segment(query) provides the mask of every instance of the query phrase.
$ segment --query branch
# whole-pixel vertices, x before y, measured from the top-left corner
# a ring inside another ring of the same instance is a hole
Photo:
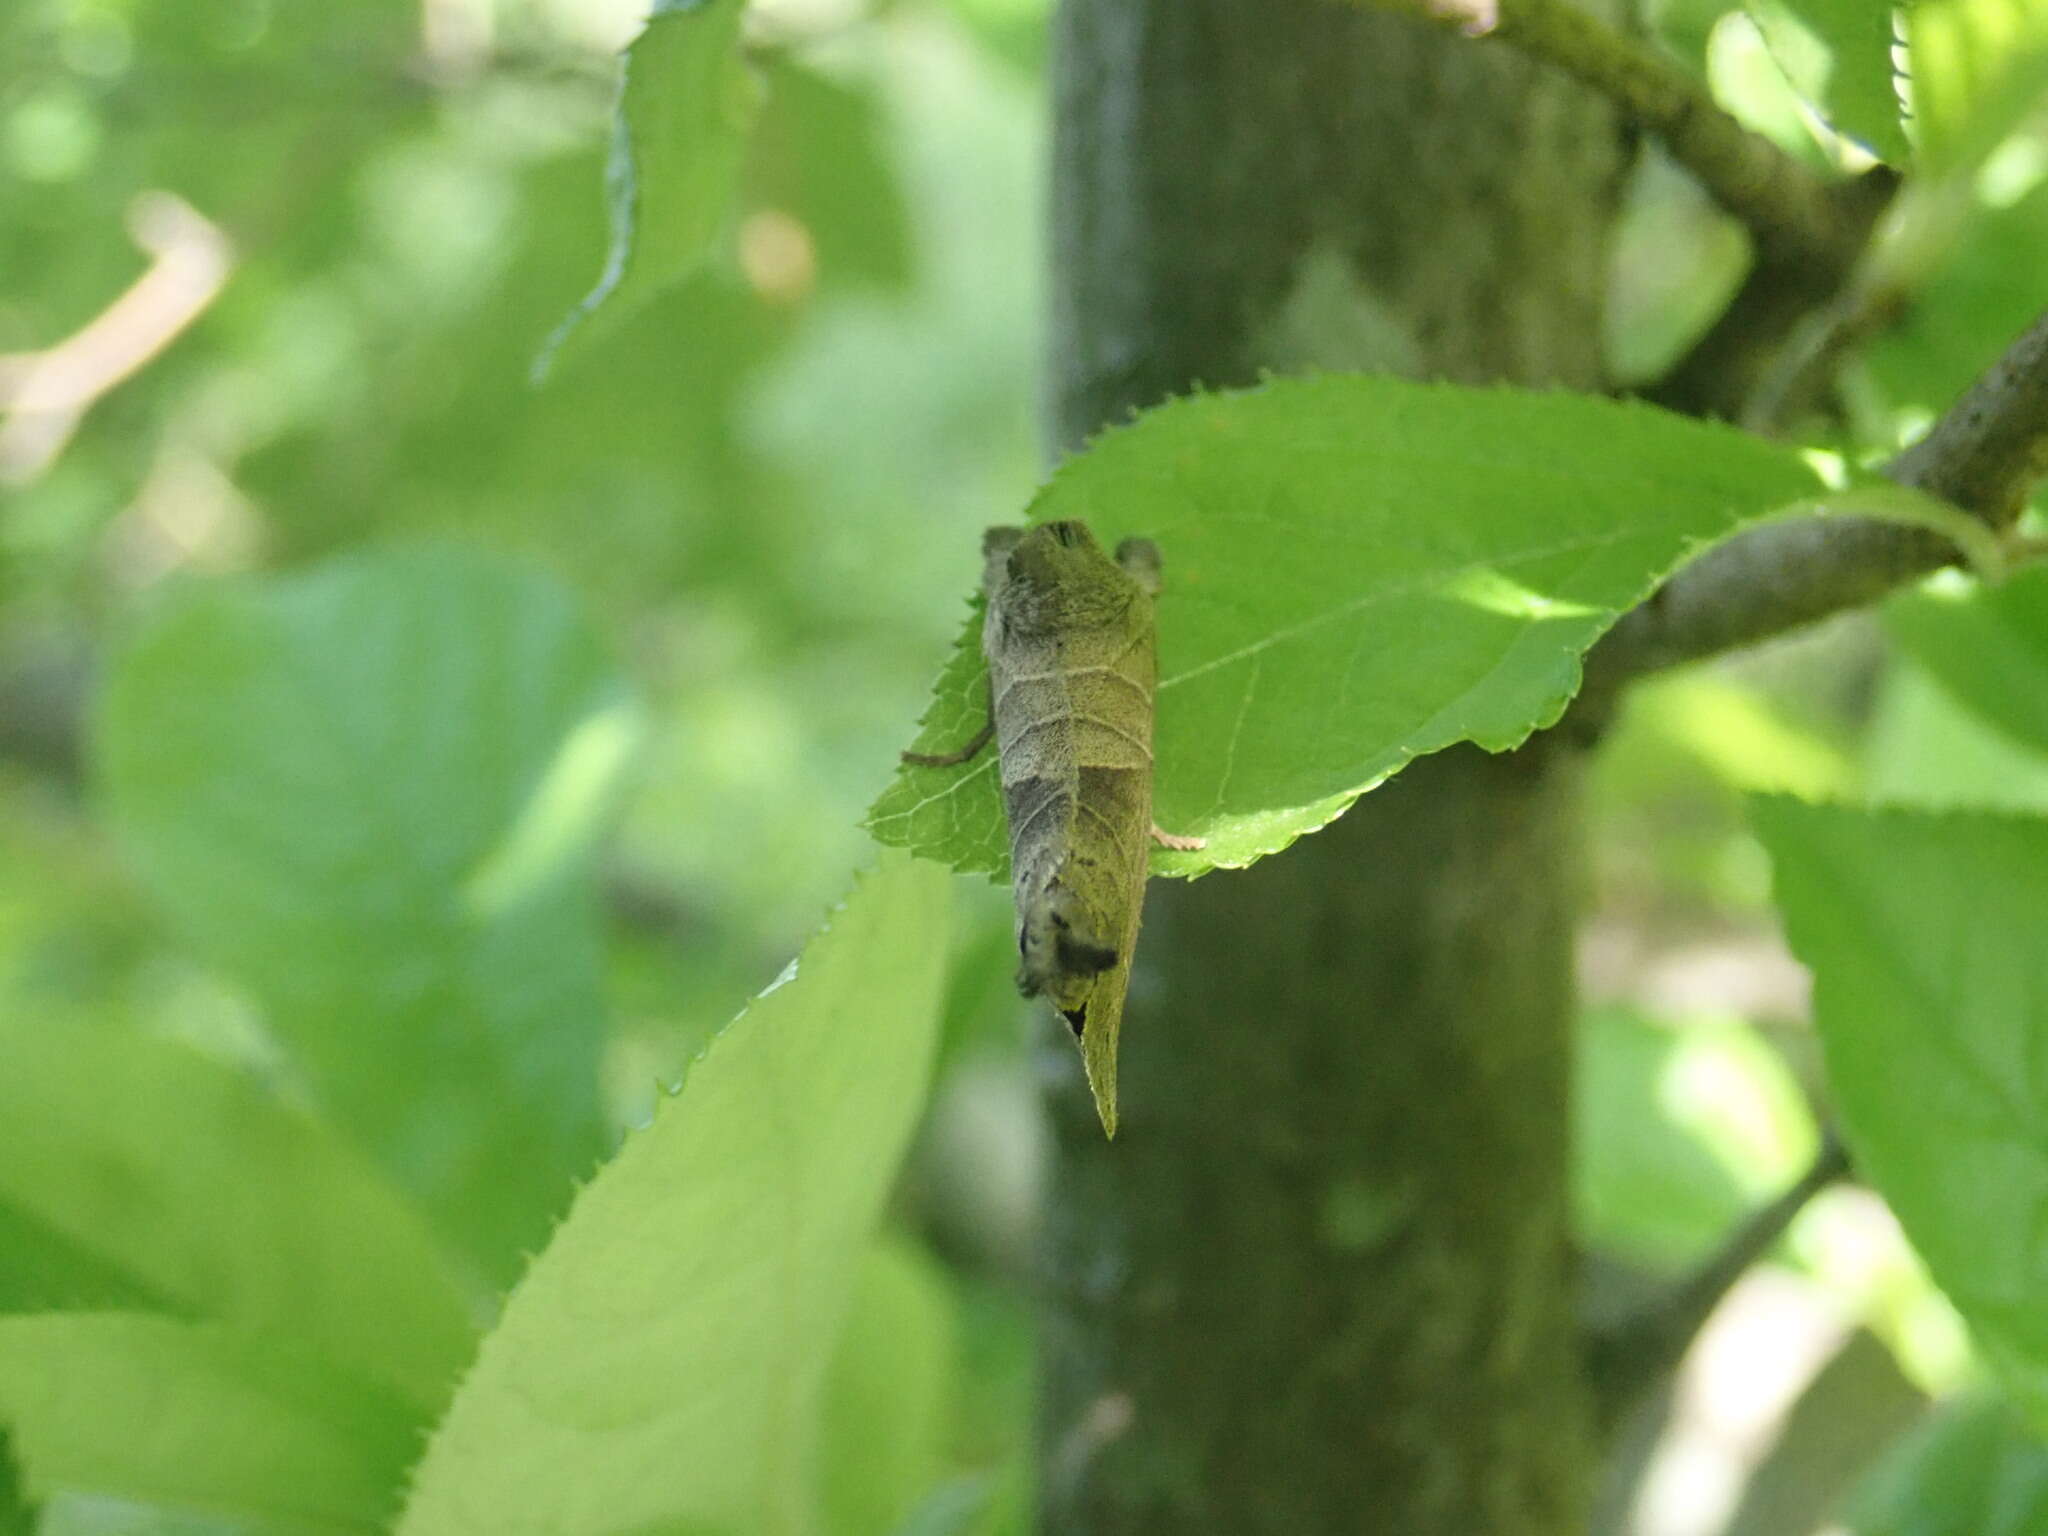
[[[92,404],[159,354],[208,307],[228,279],[233,255],[225,235],[189,205],[167,193],[148,193],[136,199],[129,216],[130,231],[137,244],[154,259],[151,266],[97,317],[71,336],[41,352],[0,356],[0,484],[18,485],[33,481],[56,459]]]
[[[1612,102],[1634,122],[1655,135],[1726,211],[1752,231],[1762,257],[1801,253],[1833,261],[1846,243],[1859,250],[1870,223],[1860,215],[1871,194],[1860,182],[1831,183],[1762,136],[1742,126],[1675,62],[1638,40],[1603,23],[1564,0],[1372,0],[1386,8],[1510,43],[1528,56],[1557,67]]]
[[[1754,643],[1880,598],[1907,581],[1959,560],[1953,543],[1928,528],[1846,517],[1770,525],[1740,535],[1680,571],[1647,602],[1624,617],[1587,657],[1586,682],[1573,713],[1600,719],[1621,685],[1636,676]],[[2048,313],[2044,313],[1953,405],[1921,440],[1897,456],[1884,470],[1890,479],[1958,506],[1996,532],[2008,531],[2048,464]]]
[[[1636,1400],[1673,1374],[1695,1337],[1732,1286],[1776,1244],[1802,1209],[1820,1192],[1849,1173],[1848,1157],[1840,1142],[1829,1133],[1809,1169],[1782,1194],[1741,1223],[1722,1246],[1691,1275],[1640,1314],[1591,1337],[1588,1344],[1588,1363],[1599,1421],[1605,1430],[1618,1424]]]

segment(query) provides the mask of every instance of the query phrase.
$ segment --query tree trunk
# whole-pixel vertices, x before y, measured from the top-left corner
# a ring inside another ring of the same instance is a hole
[[[1574,749],[1549,739],[1506,758],[1458,749],[1415,764],[1330,828],[1246,873],[1153,885],[1124,1040],[1122,1132],[1104,1143],[1068,1045],[1053,1094],[1054,1169],[1045,1222],[1044,1357],[1038,1476],[1040,1530],[1060,1536],[1246,1536],[1384,1532],[1413,1536],[1578,1536],[1590,1497],[1592,1434],[1574,1327],[1567,1219],[1567,1078],[1578,841]],[[1052,408],[1060,447],[1175,391],[1252,382],[1261,368],[1345,367],[1598,388],[1607,242],[1628,149],[1609,112],[1506,52],[1323,0],[1064,0],[1057,25]]]

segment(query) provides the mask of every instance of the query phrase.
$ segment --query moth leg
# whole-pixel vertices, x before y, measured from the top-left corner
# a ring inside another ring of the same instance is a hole
[[[906,750],[901,753],[901,760],[905,763],[918,766],[933,767],[953,766],[971,760],[988,745],[994,734],[994,722],[992,716],[963,747],[953,752],[936,754],[926,754]]]
[[[1158,596],[1163,584],[1163,570],[1160,552],[1155,542],[1149,538],[1131,537],[1119,542],[1115,552],[1115,560],[1149,595]]]
[[[1198,836],[1186,836],[1171,834],[1164,831],[1155,824],[1150,828],[1150,835],[1153,841],[1163,848],[1178,851],[1192,851],[1206,848],[1206,839]]]

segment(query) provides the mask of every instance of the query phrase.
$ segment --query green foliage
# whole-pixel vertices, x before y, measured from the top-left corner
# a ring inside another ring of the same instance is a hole
[[[2041,1044],[2048,1025],[2048,954],[2039,941],[2040,915],[2048,909],[2048,822],[2014,817],[1824,808],[1785,799],[1759,799],[1752,815],[1773,856],[1778,892],[1792,946],[1815,974],[1815,1014],[1825,1047],[1830,1085],[1860,1171],[1882,1191],[1940,1285],[1970,1324],[1978,1344],[2037,1418],[2048,1414],[2048,1323],[2037,1304],[2048,1276],[2036,1234],[2048,1205],[2048,1114],[2042,1110]]]
[[[1791,83],[1835,128],[1865,144],[1879,158],[1896,164],[1905,162],[1909,151],[1900,122],[1900,103],[1891,56],[1894,38],[1892,6],[1867,0],[1746,0],[1746,7]]]
[[[1904,314],[1869,349],[1870,374],[1890,407],[1936,413],[1946,407],[2041,311],[2040,284],[2029,280],[2035,258],[2048,244],[2048,183],[2036,183],[2008,201],[1970,208],[1954,238]]]
[[[580,1195],[556,1236],[515,1291],[419,1469],[401,1536],[602,1534],[627,1529],[767,1536],[816,1528],[819,1410],[830,1346],[840,1328],[877,1213],[921,1102],[937,1038],[951,883],[931,865],[897,859],[863,881],[791,969],[713,1042],[672,1098]]]
[[[0,1214],[0,1304],[11,1309],[143,1307],[230,1322],[273,1338],[292,1339],[401,1389],[428,1414],[443,1400],[472,1345],[468,1301],[419,1217],[320,1125],[279,1102],[252,1075],[225,1067],[181,1045],[95,1028],[51,1029],[12,1019],[0,1025]],[[19,1267],[40,1259],[42,1272],[24,1287]]]
[[[2039,753],[2048,753],[2048,568],[2034,568],[1993,587],[1951,581],[1927,585],[1886,605],[1885,618],[1888,631],[1948,692],[1990,726]]]
[[[574,336],[595,332],[595,316],[607,327],[618,324],[665,289],[688,276],[705,261],[727,219],[760,95],[759,84],[740,52],[739,39],[745,0],[656,0],[643,32],[626,52],[607,177],[612,242],[599,282],[549,344],[549,359]]]
[[[1813,1153],[1812,1121],[1784,1067],[1748,1026],[1710,1020],[1686,1020],[1664,1026],[1621,1008],[1593,1009],[1580,1021],[1574,1075],[1574,1193],[1579,1229],[1598,1247],[1670,1271],[1705,1258],[1751,1205],[1791,1180]]]
[[[1557,718],[1577,687],[1582,651],[1689,553],[1771,508],[1815,494],[1818,482],[1796,456],[1758,440],[1642,407],[1567,395],[1468,390],[1374,377],[1325,377],[1176,401],[1104,436],[1058,473],[1029,509],[1032,521],[1085,518],[1106,548],[1133,533],[1156,538],[1165,557],[1166,593],[1160,601],[1155,816],[1169,831],[1206,837],[1203,851],[1155,855],[1154,871],[1176,875],[1246,865],[1319,827],[1412,758],[1465,740],[1503,751]],[[994,761],[987,755],[958,769],[904,768],[869,816],[876,837],[971,872],[1007,867]],[[973,620],[941,676],[916,749],[940,753],[966,740],[986,715],[986,681]]]
[[[1028,1528],[1033,1337],[1018,1275],[1044,1157],[1000,891],[946,943],[936,871],[889,875],[886,920],[863,892],[789,982],[732,1028],[559,1229],[422,1473],[411,1467],[490,1310],[608,1145],[794,945],[865,843],[856,825],[953,628],[981,526],[1015,520],[1035,478],[1047,0],[885,0],[848,6],[661,5],[618,70],[630,6],[551,0],[366,0],[353,6],[32,0],[0,21],[0,1180],[0,1536],[266,1536],[382,1530],[415,1479],[430,1529],[490,1497],[467,1528],[497,1531],[531,1482],[617,1536],[622,1488],[672,1532],[1016,1536]],[[1622,407],[1332,380],[1170,407],[1066,470],[1039,507],[1166,543],[1161,818],[1236,863],[1284,843],[1432,741],[1513,739],[1558,707],[1585,642],[1692,546],[1815,484],[1787,453]],[[1881,665],[1871,626],[1837,626],[1808,659],[1689,670],[1637,692],[1598,752],[1588,816],[1599,930],[1652,959],[1701,936],[1756,965],[1766,862],[1741,824],[1738,786],[2048,809],[2036,648],[2004,611],[2029,578],[1962,602],[1917,596],[1887,622],[1908,656]],[[1894,13],[1912,36],[1918,168],[1875,266],[1909,301],[1845,391],[1850,457],[1890,450],[2040,310],[2042,0],[1751,0],[1776,59],[1836,126],[1898,159],[1882,33]],[[1637,976],[1580,1036],[1578,1238],[1658,1268],[1683,1263],[1789,1175],[1812,1131],[1778,1060],[1730,1005],[1666,1008]],[[18,364],[92,323],[153,259],[129,233],[139,196],[181,197],[233,246],[232,278],[198,320],[90,405],[47,463],[24,469],[6,393]],[[1637,184],[1611,341],[1630,378],[1653,373],[1711,318],[1740,273],[1742,239],[1667,162]],[[1957,1451],[1901,1458],[1877,1533],[2027,1528],[2032,1452],[2002,1426]],[[1790,92],[1723,0],[1661,0],[1650,19],[1754,121],[1819,160]],[[944,1259],[871,1231],[930,1053],[932,973],[945,972],[934,1113],[891,1203]],[[641,784],[594,880],[631,719],[609,653],[629,655],[653,738]],[[964,737],[982,708],[971,634],[926,739]],[[968,842],[999,828],[985,778],[923,809]],[[539,557],[602,615],[602,645],[552,581],[420,538]],[[106,679],[97,759],[68,726],[87,675]],[[528,369],[558,326],[567,340],[542,390]],[[1543,542],[1615,538],[1590,564]],[[1824,1277],[1842,1309],[1873,1305],[1854,1280]]]
[[[820,1451],[820,1530],[847,1536],[891,1536],[942,1478],[954,1376],[953,1304],[945,1277],[913,1249],[885,1243],[870,1253],[861,1271],[824,1385],[821,1410],[826,1431]]]
[[[416,1419],[400,1402],[371,1383],[260,1335],[154,1317],[101,1313],[0,1317],[0,1420],[10,1424],[27,1491],[39,1499],[59,1490],[86,1491],[258,1520],[268,1529],[305,1536],[383,1530],[405,1467],[416,1452]]]
[[[100,739],[113,812],[155,894],[178,924],[257,995],[325,1107],[419,1196],[492,1276],[504,1276],[602,1148],[594,1074],[604,1023],[589,852],[607,822],[636,719],[618,678],[566,593],[533,571],[456,549],[368,554],[315,572],[196,595],[152,624],[123,659],[108,688]]]
[[[1951,806],[2048,812],[2048,758],[2022,747],[1951,696],[1921,668],[1902,657],[1887,668],[1867,734],[1863,785],[1872,799],[1941,807]]]
[[[1978,163],[2003,140],[2042,97],[2044,68],[2048,66],[2048,4],[2041,0],[1918,0],[1903,11],[1911,59],[1910,99],[1921,164],[1930,172],[1952,172]]]
[[[1999,1400],[1977,1397],[1952,1404],[1913,1435],[1857,1489],[1848,1512],[1848,1527],[1858,1536],[2031,1536],[2048,1527],[2048,1446]]]
[[[20,1473],[13,1454],[11,1437],[5,1429],[0,1429],[0,1536],[35,1536],[36,1511],[28,1501],[21,1486]]]

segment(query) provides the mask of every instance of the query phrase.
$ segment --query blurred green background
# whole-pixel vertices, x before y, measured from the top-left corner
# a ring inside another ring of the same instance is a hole
[[[587,640],[559,725],[631,716],[564,836],[600,847],[590,881],[595,1157],[795,951],[869,854],[858,820],[909,736],[975,576],[978,530],[1017,515],[1037,480],[1044,137],[1042,0],[765,0],[748,18],[766,103],[719,259],[532,383],[535,356],[600,271],[614,56],[641,21],[634,0],[176,0],[13,0],[0,31],[0,1039],[169,1041],[299,1101],[290,1037],[328,957],[302,949],[240,959],[201,906],[232,888],[255,911],[276,897],[186,877],[208,850],[173,846],[182,815],[202,843],[240,814],[245,788],[207,752],[247,731],[250,758],[313,773],[291,722],[263,717],[197,613],[216,597],[270,614],[253,650],[300,645],[372,695],[406,676],[344,591],[351,561],[424,561],[429,589],[467,591],[513,647],[541,608]],[[1764,856],[1741,822],[1739,791],[1760,788],[2048,808],[2048,757],[1998,732],[1858,615],[1783,646],[1645,689],[1600,757],[1580,1088],[1580,1204],[1586,1247],[1629,1270],[1672,1273],[1804,1165],[1815,1139],[1803,981],[1775,937]],[[940,1081],[891,1211],[901,1304],[935,1343],[928,1477],[1011,1477],[1028,1435],[1028,1259],[1039,1146],[1027,1015],[1009,992],[1005,893],[963,883]],[[1720,1529],[1783,1409],[1856,1329],[1875,1332],[1906,1402],[1974,1379],[1961,1334],[1874,1200],[1843,1191],[1806,1216],[1733,1350],[1781,1359],[1779,1328],[1807,1341],[1767,1423],[1733,1428],[1682,1402],[1658,1474],[1628,1501],[1650,1536]],[[1853,459],[1894,448],[2031,317],[2048,217],[2048,130],[2031,118],[1913,231],[1924,295],[1854,369],[1811,440]],[[1637,174],[1614,277],[1613,355],[1623,376],[1651,377],[1711,315],[1740,275],[1742,237],[1653,154]],[[1804,118],[1751,23],[1711,0],[1670,0],[1658,22],[1749,120],[1816,161],[1842,152]],[[219,704],[212,742],[183,747],[151,701],[186,687]],[[476,1306],[516,1268],[515,1224],[475,1235]],[[421,787],[421,847],[481,793],[455,777]],[[313,792],[269,811],[285,839]],[[386,1160],[430,1157],[394,1130]]]

